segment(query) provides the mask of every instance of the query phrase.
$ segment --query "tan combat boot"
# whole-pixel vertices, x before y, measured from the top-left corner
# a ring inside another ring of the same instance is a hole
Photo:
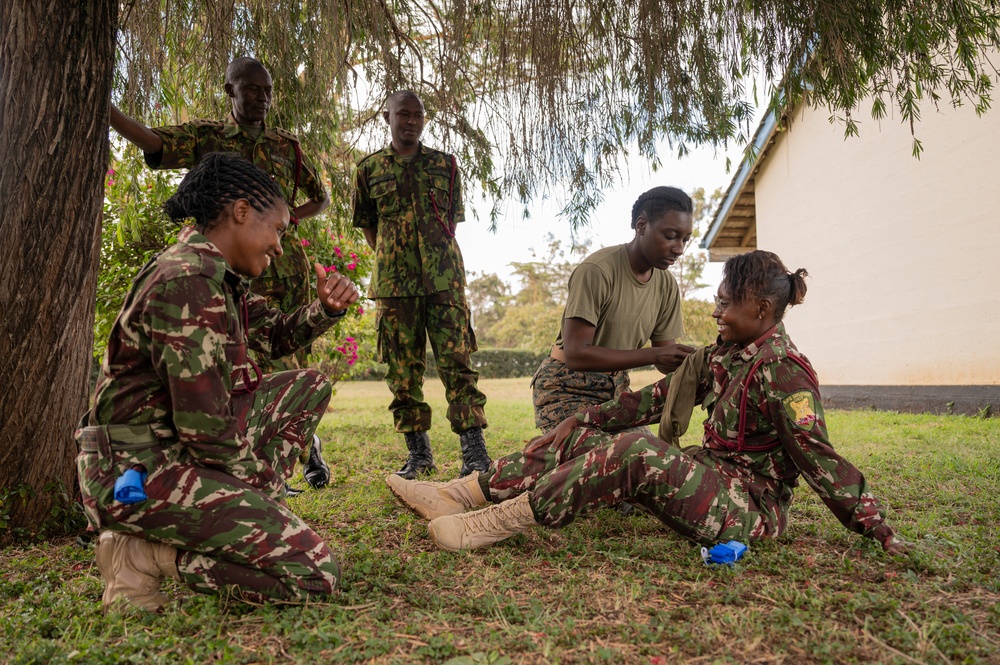
[[[115,603],[124,602],[146,610],[155,612],[168,602],[168,598],[158,590],[164,575],[180,580],[176,564],[177,549],[167,545],[151,543],[141,538],[110,531],[103,531],[96,545],[96,557],[98,568],[106,584],[103,599],[106,612]]]
[[[523,531],[537,523],[529,503],[529,493],[524,493],[513,499],[473,512],[439,517],[431,521],[428,526],[432,540],[442,549],[453,551],[478,548],[493,544]]]
[[[469,475],[449,482],[439,482],[407,480],[394,473],[386,477],[386,481],[392,491],[409,507],[426,519],[432,520],[438,517],[462,513],[467,510],[483,506],[488,503],[479,483],[479,472],[474,472]]]

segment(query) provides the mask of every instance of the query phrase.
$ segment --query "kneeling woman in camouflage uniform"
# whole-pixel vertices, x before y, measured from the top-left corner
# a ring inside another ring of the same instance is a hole
[[[149,610],[158,610],[168,599],[158,590],[163,576],[175,577],[197,592],[216,593],[226,587],[251,600],[300,600],[333,592],[340,567],[321,538],[285,506],[283,474],[313,435],[332,393],[326,378],[313,370],[295,370],[263,376],[247,356],[247,346],[276,359],[306,345],[334,324],[359,294],[349,279],[317,269],[319,299],[288,315],[269,308],[263,298],[247,293],[244,277],[257,277],[281,251],[280,241],[290,217],[277,184],[263,171],[236,155],[215,153],[191,170],[163,208],[173,220],[195,219],[195,226],[182,228],[177,242],[148,263],[137,275],[112,330],[88,425],[77,431],[80,484],[89,521],[102,531],[97,544],[97,564],[106,583],[105,607],[120,599]],[[129,469],[144,475],[144,494],[137,502],[122,492],[116,500],[115,483]]]
[[[718,323],[719,338],[716,344],[691,354],[676,371],[644,389],[580,411],[518,453],[494,461],[488,473],[446,483],[415,482],[389,477],[386,482],[401,499],[431,521],[428,530],[439,547],[452,551],[489,545],[536,524],[559,528],[597,507],[627,501],[642,505],[673,530],[704,544],[733,539],[745,541],[779,536],[787,526],[788,507],[800,475],[847,528],[879,541],[888,553],[902,553],[906,546],[885,521],[885,514],[860,471],[836,453],[828,439],[815,372],[788,337],[781,322],[786,306],[800,304],[805,294],[804,269],[790,274],[775,254],[757,251],[727,260],[713,315]],[[703,444],[682,450],[676,446],[696,403],[703,404],[708,413]],[[661,421],[660,436],[625,430]],[[492,500],[496,505],[468,513]]]

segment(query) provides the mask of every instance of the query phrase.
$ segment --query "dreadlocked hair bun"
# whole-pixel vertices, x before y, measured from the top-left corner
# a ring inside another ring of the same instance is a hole
[[[643,215],[651,222],[657,220],[662,215],[669,211],[676,211],[688,213],[693,213],[693,206],[691,198],[683,191],[675,187],[660,186],[647,191],[640,195],[632,207],[631,220],[631,226],[634,230],[639,216]]]
[[[273,208],[284,200],[276,182],[264,171],[236,153],[216,153],[208,154],[184,176],[176,192],[163,205],[163,210],[172,220],[180,222],[186,219],[193,218],[198,226],[204,231],[212,228],[226,205],[238,199],[246,199],[257,212]]]
[[[808,272],[802,268],[790,273],[779,257],[774,253],[762,250],[757,250],[731,257],[724,264],[722,282],[734,303],[741,303],[756,298],[769,298],[773,300],[775,309],[775,320],[780,322],[787,307],[800,304],[803,300],[807,289],[805,281]]]

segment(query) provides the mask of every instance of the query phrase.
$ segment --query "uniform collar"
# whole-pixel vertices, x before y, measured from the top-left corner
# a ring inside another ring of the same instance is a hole
[[[242,127],[235,118],[234,114],[230,112],[223,121],[223,133],[226,138],[232,138],[245,133]],[[262,130],[259,138],[262,139],[267,131],[267,127],[266,122],[262,121]]]
[[[767,331],[756,340],[740,351],[738,355],[744,361],[748,362],[760,353],[762,349],[770,348],[775,356],[779,357],[783,355],[784,347],[778,342],[785,338],[785,331],[783,323],[779,322]]]
[[[225,273],[224,279],[233,289],[238,297],[247,290],[250,282],[233,271],[217,246],[193,226],[184,226],[178,235],[178,243],[182,243],[204,255],[207,260],[224,268]]]
[[[397,152],[392,145],[391,140],[386,148],[386,152],[394,158],[398,160],[403,160],[406,158]],[[415,158],[424,154],[428,151],[427,150],[422,142],[418,142],[418,151],[412,156]]]

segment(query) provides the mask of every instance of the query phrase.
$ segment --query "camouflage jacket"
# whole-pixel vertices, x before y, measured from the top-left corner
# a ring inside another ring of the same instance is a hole
[[[870,492],[866,479],[858,469],[835,452],[829,440],[816,376],[807,359],[799,354],[780,323],[755,342],[743,348],[733,344],[710,346],[699,375],[696,401],[702,403],[708,413],[702,447],[693,453],[695,458],[737,481],[767,516],[778,535],[787,525],[787,508],[800,474],[846,528],[886,544],[895,534],[885,520],[885,509]],[[582,422],[611,432],[656,422],[663,410],[672,374],[649,386],[582,412],[576,416]]]
[[[274,476],[266,471],[267,462],[257,458],[232,412],[230,395],[247,362],[247,347],[277,358],[306,345],[328,329],[339,318],[328,315],[318,300],[289,315],[268,307],[264,299],[246,292],[246,282],[231,270],[216,246],[190,226],[181,230],[178,241],[148,263],[136,277],[112,330],[97,387],[90,424],[147,424],[172,427],[179,441],[201,465],[220,468],[240,479]]]
[[[279,185],[291,211],[304,196],[314,200],[326,199],[326,192],[312,164],[301,155],[298,138],[284,130],[265,126],[259,137],[254,138],[241,127],[231,113],[222,122],[196,119],[180,125],[152,128],[163,140],[162,152],[145,154],[145,161],[150,168],[157,169],[191,168],[206,154],[213,152],[237,152],[271,175]],[[301,245],[296,225],[291,225],[282,240],[283,255],[274,260],[273,267],[277,277],[287,277],[311,272],[312,268]],[[296,173],[299,182],[296,188]]]
[[[462,256],[454,234],[455,224],[464,221],[461,180],[454,157],[421,144],[418,153],[408,162],[389,146],[360,160],[355,171],[353,226],[361,228],[377,228],[374,272],[369,296],[373,298],[422,296],[449,290],[457,291],[465,289],[465,274]]]

